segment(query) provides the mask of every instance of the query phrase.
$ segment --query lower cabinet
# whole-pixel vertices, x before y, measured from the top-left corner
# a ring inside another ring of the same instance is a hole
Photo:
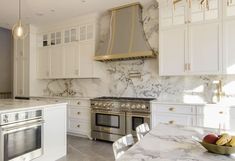
[[[188,126],[194,126],[212,128],[232,129],[235,129],[235,123],[234,125],[235,120],[233,117],[235,114],[235,108],[218,105],[186,105],[163,104],[157,103],[152,105],[152,120],[151,122],[153,127],[157,126],[160,123],[172,124]]]

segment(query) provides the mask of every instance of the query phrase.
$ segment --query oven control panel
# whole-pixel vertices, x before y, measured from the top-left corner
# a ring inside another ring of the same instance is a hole
[[[5,113],[0,115],[0,125],[10,124],[12,123],[24,121],[30,120],[42,117],[42,110],[34,110],[30,111],[23,111],[17,112]]]

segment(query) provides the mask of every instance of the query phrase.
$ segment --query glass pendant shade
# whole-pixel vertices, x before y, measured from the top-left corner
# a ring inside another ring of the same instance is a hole
[[[13,37],[16,39],[24,39],[27,35],[27,33],[24,26],[22,25],[21,16],[21,0],[19,0],[19,19],[17,23],[13,26],[12,31]]]

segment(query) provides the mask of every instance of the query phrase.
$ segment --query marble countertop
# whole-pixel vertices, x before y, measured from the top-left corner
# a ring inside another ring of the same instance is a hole
[[[25,110],[33,109],[44,108],[51,107],[63,104],[68,104],[64,102],[59,102],[45,101],[41,101],[25,100],[7,99],[0,99],[0,113],[5,113],[14,111]]]
[[[58,96],[30,96],[30,98],[41,98],[56,99],[66,99],[64,100],[68,99],[72,99],[73,101],[73,99],[88,100],[92,99],[92,97],[83,97],[75,96],[71,96],[65,97],[67,96],[60,96],[62,97]]]
[[[206,149],[205,149],[198,143],[192,139],[192,136],[201,137],[209,132],[199,128],[189,128],[181,126],[169,125],[160,125],[157,127],[150,131],[142,140],[138,142],[133,146],[126,152],[116,161],[213,161],[235,161],[235,156],[229,156],[219,155],[211,153],[208,153]]]

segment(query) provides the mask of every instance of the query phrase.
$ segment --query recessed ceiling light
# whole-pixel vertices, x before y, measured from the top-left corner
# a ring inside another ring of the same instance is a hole
[[[45,15],[42,13],[36,13],[35,15],[40,17]]]

